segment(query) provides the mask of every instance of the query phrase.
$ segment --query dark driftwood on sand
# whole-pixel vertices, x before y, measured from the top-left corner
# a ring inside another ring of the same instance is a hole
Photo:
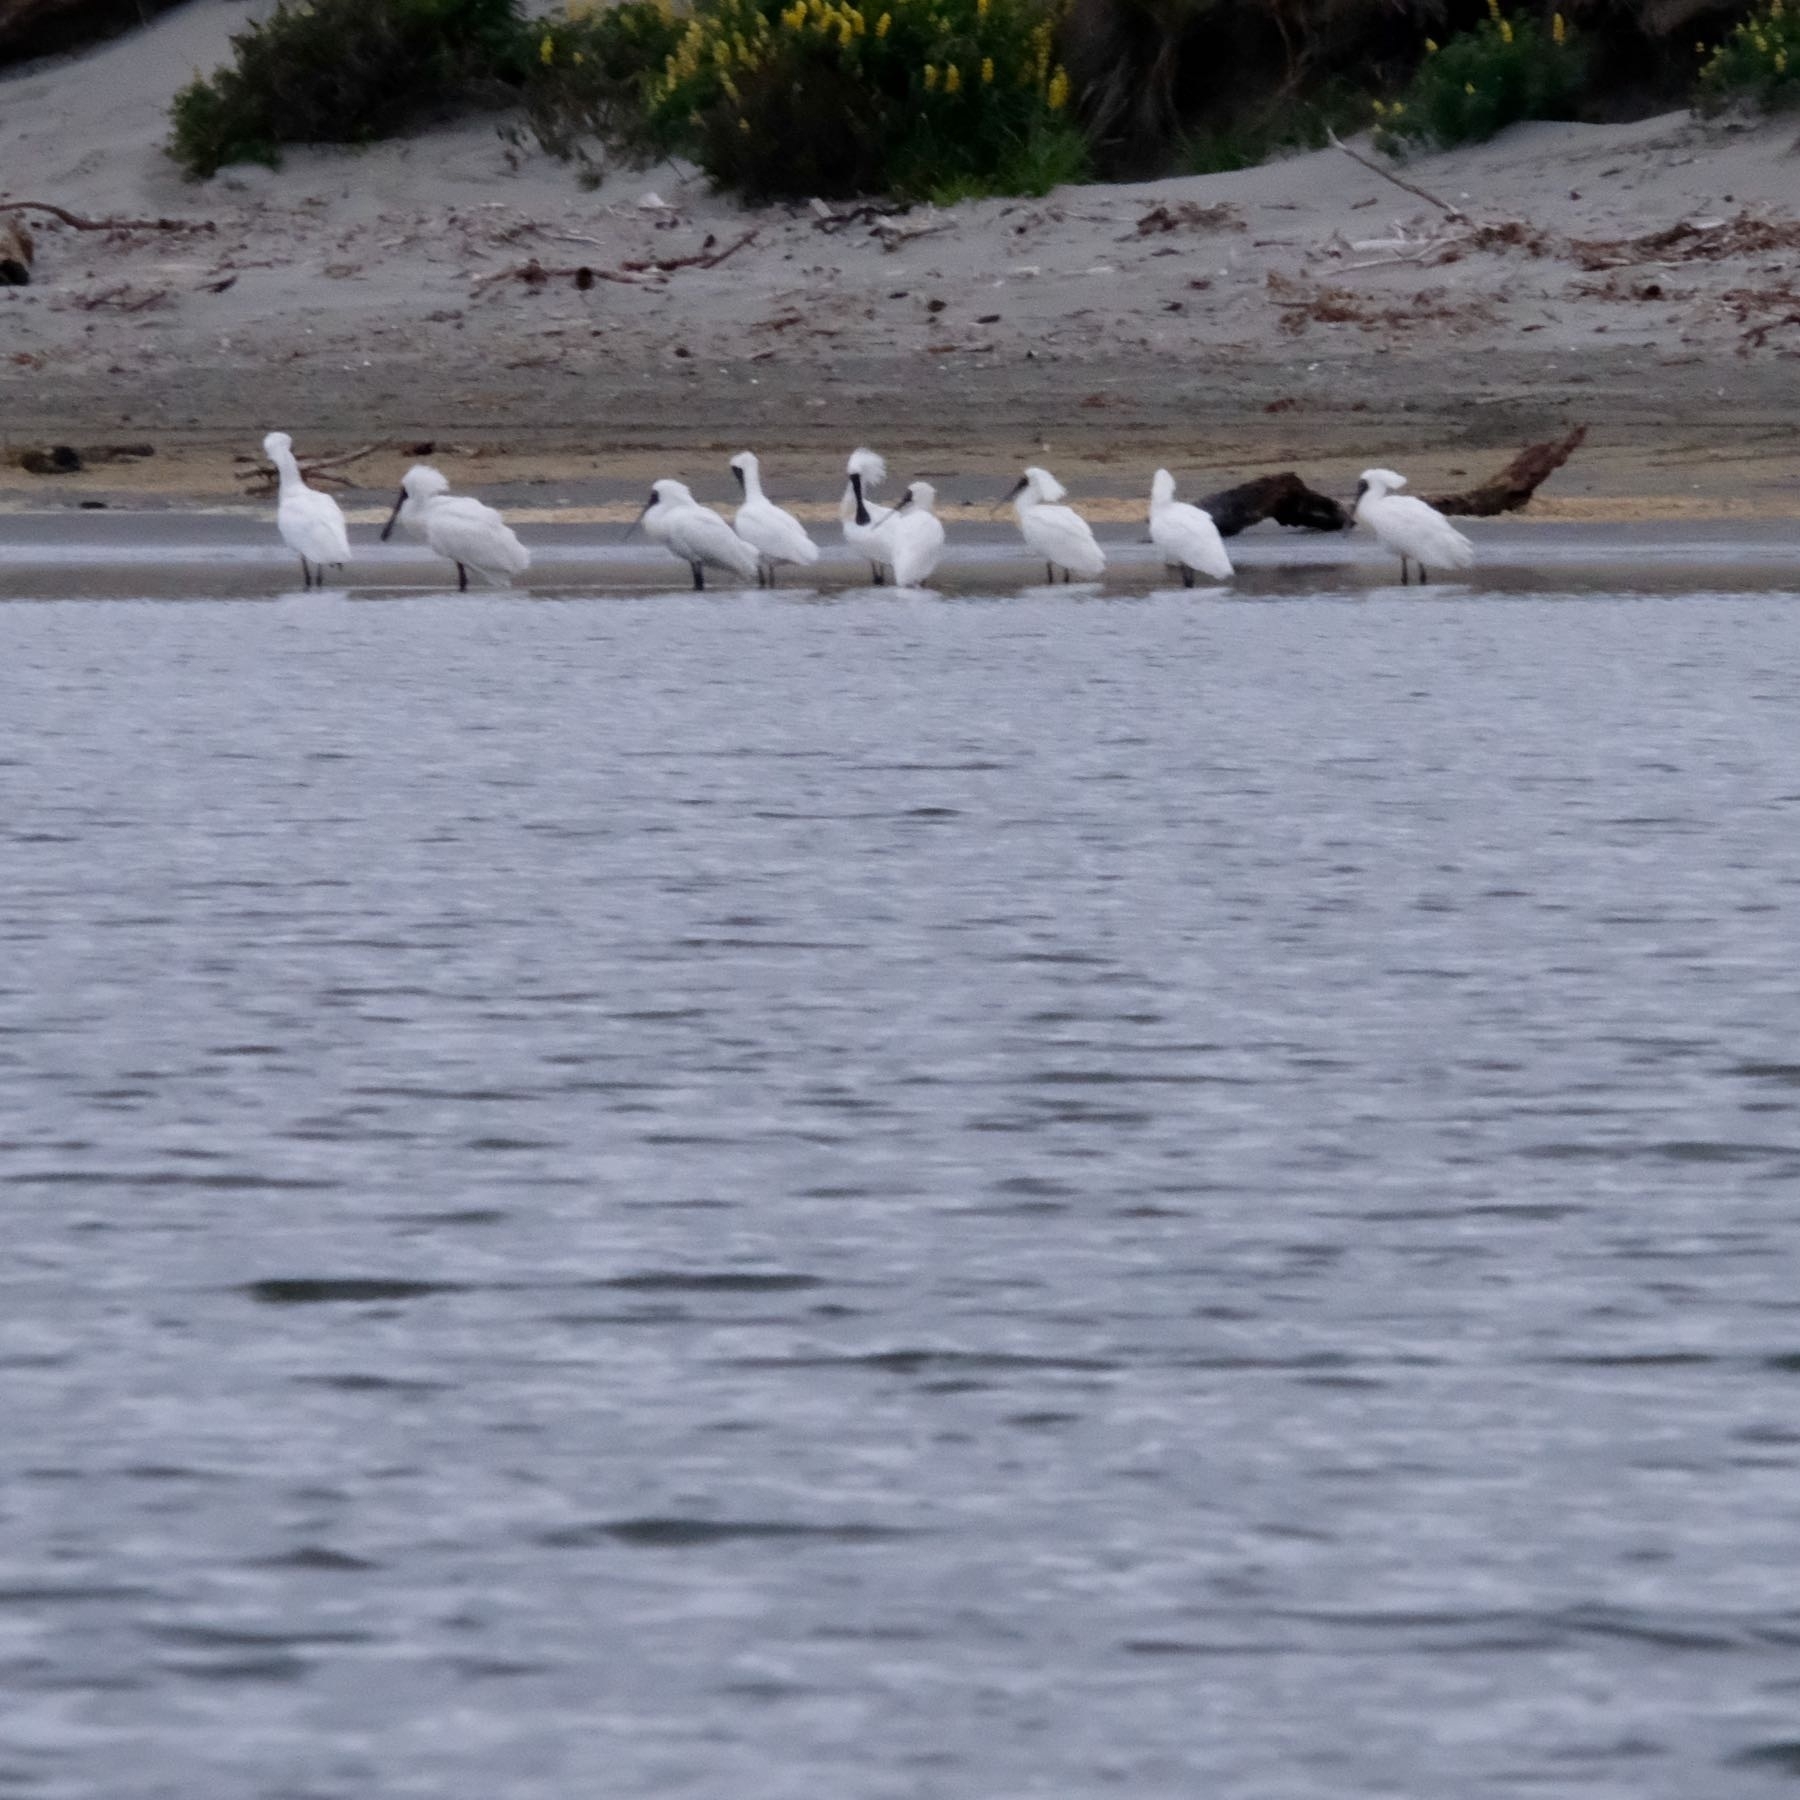
[[[1347,530],[1353,521],[1350,511],[1336,499],[1312,490],[1292,471],[1257,478],[1206,497],[1196,504],[1212,515],[1222,537],[1233,537],[1250,526],[1271,519],[1280,525],[1325,532]],[[1442,513],[1463,516],[1490,516],[1523,508],[1547,477],[1563,465],[1585,439],[1587,426],[1578,426],[1562,438],[1528,446],[1492,479],[1461,493],[1429,497],[1428,503]]]
[[[1444,514],[1481,517],[1522,509],[1545,479],[1564,464],[1585,439],[1588,427],[1579,425],[1562,438],[1529,446],[1520,452],[1507,467],[1484,484],[1460,493],[1428,497],[1428,503]]]
[[[1350,514],[1339,501],[1310,489],[1295,472],[1286,472],[1257,478],[1203,498],[1196,503],[1212,516],[1222,537],[1231,537],[1268,518],[1282,525],[1318,531],[1342,531],[1351,524]]]

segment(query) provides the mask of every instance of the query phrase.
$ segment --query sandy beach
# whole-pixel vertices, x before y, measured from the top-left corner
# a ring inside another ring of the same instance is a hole
[[[740,209],[676,166],[617,171],[585,193],[568,167],[504,140],[496,117],[361,152],[310,151],[194,185],[161,154],[166,98],[193,70],[217,63],[246,14],[224,0],[197,0],[124,41],[0,77],[0,192],[95,218],[187,220],[189,230],[77,231],[40,214],[34,286],[0,290],[0,506],[232,501],[261,432],[279,425],[313,455],[380,444],[354,471],[374,494],[426,443],[459,482],[605,503],[678,466],[729,483],[723,457],[746,443],[764,450],[787,493],[824,499],[851,443],[874,441],[911,470],[954,479],[1046,459],[1089,494],[1126,501],[1167,461],[1191,493],[1276,465],[1343,487],[1372,459],[1402,466],[1422,486],[1486,474],[1524,443],[1587,422],[1591,441],[1534,503],[1534,516],[1594,519],[1800,516],[1794,413],[1800,394],[1800,164],[1792,123],[1704,126],[1682,113],[1619,126],[1535,125],[1401,170],[1452,211],[1413,196],[1333,149],[1230,175],[1064,189],[1041,201],[993,201],[902,214]],[[61,477],[26,473],[20,451],[146,443],[156,454]]]

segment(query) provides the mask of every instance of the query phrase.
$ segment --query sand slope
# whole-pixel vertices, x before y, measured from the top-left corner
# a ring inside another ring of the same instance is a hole
[[[185,183],[161,153],[167,98],[193,71],[219,62],[248,11],[225,0],[195,0],[124,41],[0,79],[0,188],[93,214],[181,214],[215,227],[194,233],[77,234],[40,219],[38,286],[0,292],[0,438],[11,444],[128,435],[241,441],[274,424],[334,441],[388,434],[657,455],[661,447],[740,440],[825,455],[863,436],[921,448],[964,438],[1013,450],[1181,449],[1191,465],[1228,469],[1248,458],[1477,453],[1590,418],[1598,457],[1712,448],[1774,489],[1791,478],[1800,339],[1800,230],[1746,230],[1744,218],[1793,227],[1800,188],[1793,124],[1706,128],[1679,114],[1625,126],[1525,126],[1477,149],[1417,160],[1405,173],[1492,229],[1483,238],[1332,150],[1233,175],[1064,190],[1044,201],[991,202],[838,226],[801,207],[746,214],[679,168],[619,173],[590,195],[561,164],[507,145],[489,118],[363,152],[299,151],[279,173],[235,170],[203,186]],[[754,240],[716,267],[642,268],[647,261],[715,254],[754,229]],[[508,273],[530,263],[604,273],[584,288],[568,272],[531,285]],[[1681,224],[1691,229],[1660,245],[1624,242]]]

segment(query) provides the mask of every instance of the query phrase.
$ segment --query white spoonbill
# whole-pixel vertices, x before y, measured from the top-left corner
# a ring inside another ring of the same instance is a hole
[[[821,553],[795,515],[769,501],[761,486],[759,458],[748,450],[732,457],[730,465],[745,498],[734,515],[737,534],[755,548],[762,560],[762,579],[765,585],[773,584],[776,564],[810,565],[817,562]]]
[[[933,575],[945,545],[945,528],[934,512],[936,491],[931,483],[916,481],[909,485],[883,526],[896,587],[917,587]]]
[[[281,538],[302,560],[304,586],[323,585],[326,566],[341,567],[351,559],[344,515],[334,498],[307,487],[292,451],[292,438],[286,433],[272,432],[264,437],[262,449],[278,471],[280,487],[276,521]]]
[[[1095,579],[1105,571],[1105,557],[1086,521],[1071,508],[1058,504],[1066,495],[1066,489],[1047,471],[1039,467],[1028,467],[1008,498],[1013,501],[1022,534],[1028,546],[1045,558],[1052,583],[1059,568],[1067,579]]]
[[[450,495],[448,479],[433,466],[419,464],[406,472],[393,510],[380,535],[387,542],[398,522],[423,539],[434,553],[456,564],[460,590],[467,590],[470,568],[495,585],[509,585],[512,577],[528,570],[531,556],[497,510],[471,497]]]
[[[894,510],[871,502],[867,496],[886,479],[886,466],[882,457],[867,448],[857,448],[847,460],[847,484],[838,509],[846,546],[869,560],[874,584],[881,585],[890,561],[883,529]]]
[[[1212,516],[1199,506],[1174,500],[1175,481],[1168,469],[1158,469],[1154,475],[1149,510],[1150,536],[1170,567],[1179,569],[1184,586],[1191,587],[1198,572],[1223,581],[1234,576],[1233,566]]]
[[[1402,558],[1402,585],[1409,583],[1409,562],[1418,562],[1421,585],[1427,580],[1427,568],[1456,569],[1471,567],[1475,556],[1474,544],[1435,509],[1417,497],[1394,491],[1405,485],[1405,477],[1386,469],[1369,469],[1359,478],[1354,518],[1370,528],[1382,544]]]
[[[756,549],[737,534],[721,515],[697,502],[686,484],[668,478],[653,482],[651,498],[638,518],[648,536],[664,545],[691,568],[695,591],[705,590],[705,568],[712,566],[749,581],[760,577],[761,560]]]

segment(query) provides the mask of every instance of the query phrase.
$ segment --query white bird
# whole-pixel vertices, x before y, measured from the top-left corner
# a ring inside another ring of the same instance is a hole
[[[930,483],[917,481],[909,485],[883,527],[896,587],[916,587],[927,581],[934,572],[945,545],[945,529],[934,511],[936,490]]]
[[[1175,480],[1167,469],[1158,469],[1154,475],[1149,510],[1150,541],[1163,551],[1168,567],[1179,569],[1184,586],[1192,587],[1196,572],[1221,580],[1231,579],[1235,571],[1213,517],[1202,508],[1174,500]]]
[[[745,497],[735,514],[736,533],[760,552],[763,583],[772,584],[777,563],[808,565],[818,562],[820,551],[796,517],[767,499],[761,487],[759,458],[747,450],[732,458],[730,466]]]
[[[1409,561],[1419,564],[1421,584],[1427,579],[1427,568],[1456,569],[1471,567],[1475,556],[1474,544],[1425,501],[1393,491],[1405,485],[1405,478],[1388,469],[1365,470],[1359,481],[1354,517],[1372,530],[1380,542],[1402,558],[1402,585],[1409,583]]]
[[[847,484],[838,509],[846,545],[870,561],[873,582],[880,586],[886,573],[892,573],[884,528],[893,515],[892,509],[869,502],[868,494],[886,479],[886,466],[882,457],[867,448],[858,448],[847,460]]]
[[[326,566],[341,567],[351,559],[344,515],[334,498],[307,487],[293,453],[290,435],[274,431],[263,438],[263,452],[277,468],[280,486],[276,521],[281,538],[302,560],[304,586],[323,585]]]
[[[739,536],[719,513],[698,503],[686,485],[670,478],[653,482],[651,497],[638,519],[649,537],[668,546],[670,552],[691,566],[695,591],[705,589],[705,569],[710,566],[752,581],[760,576],[761,562],[756,548]]]
[[[469,568],[496,585],[510,585],[511,578],[528,570],[531,555],[497,510],[471,497],[450,495],[448,478],[432,466],[419,464],[406,472],[393,510],[380,535],[387,542],[398,522],[423,539],[434,553],[456,564],[460,590],[467,590]]]
[[[1052,583],[1059,568],[1067,580],[1098,578],[1105,570],[1105,558],[1086,521],[1071,508],[1059,504],[1067,491],[1047,470],[1030,466],[1010,494],[1026,544],[1046,559]]]

